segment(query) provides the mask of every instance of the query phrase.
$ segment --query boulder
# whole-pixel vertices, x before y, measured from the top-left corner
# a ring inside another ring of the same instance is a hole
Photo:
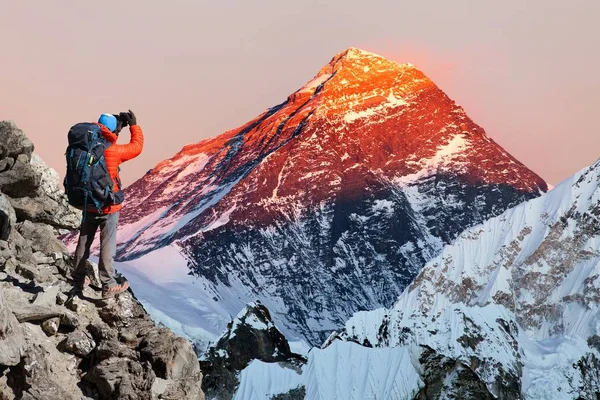
[[[8,197],[0,193],[0,240],[8,240],[12,229],[17,221],[15,211],[11,205]]]
[[[17,224],[17,230],[23,237],[30,241],[33,251],[39,251],[47,254],[51,254],[57,252],[68,253],[68,251],[63,243],[57,239],[50,225],[34,223],[30,221],[24,221]]]
[[[16,268],[16,272],[25,278],[33,281],[38,284],[48,283],[51,282],[55,282],[57,279],[51,272],[48,268],[40,267],[27,263],[20,263]]]
[[[126,292],[112,299],[109,299],[103,307],[98,312],[103,321],[112,327],[122,326],[130,323],[131,321],[146,315],[142,306],[132,297],[130,293]]]
[[[27,348],[21,361],[15,370],[15,374],[19,379],[18,383],[14,382],[13,386],[17,391],[21,393],[20,399],[27,400],[46,400],[50,399],[79,400],[73,393],[66,389],[67,382],[63,380],[61,375],[53,372],[54,368],[53,361],[49,356],[49,351],[45,348],[43,344],[31,343]],[[60,371],[63,374],[67,371]]]
[[[29,160],[30,157],[22,154],[17,157],[17,158],[12,168],[3,172],[0,172],[0,191],[13,198],[28,196],[35,193],[41,183],[41,175],[34,170]]]
[[[35,298],[32,304],[40,306],[52,307],[52,306],[56,305],[57,301],[57,297],[61,288],[57,285],[53,285],[46,288],[41,292],[37,293]]]
[[[97,364],[85,375],[84,380],[94,385],[99,393],[99,399],[106,399],[139,400],[151,400],[153,395],[151,391],[155,375],[149,363],[145,363],[141,364],[135,361],[124,358],[109,358],[103,360]]]
[[[50,318],[56,317],[60,317],[63,313],[58,307],[48,307],[36,305],[17,305],[19,306],[14,306],[12,311],[19,322],[32,322],[36,321],[39,322],[44,321]]]
[[[71,352],[71,353],[81,357],[85,357],[93,351],[96,346],[96,344],[92,337],[88,333],[81,330],[76,330],[76,331],[69,333],[66,338],[63,345],[65,350]]]
[[[133,360],[138,360],[137,354],[135,350],[122,343],[118,341],[113,339],[114,340],[103,340],[98,346],[94,356],[100,360],[114,357],[127,358]]]
[[[71,329],[75,329],[79,327],[80,326],[80,322],[76,314],[70,313],[72,312],[64,311],[60,316],[60,323],[66,327],[70,328]]]
[[[42,323],[41,326],[42,330],[49,336],[53,336],[54,335],[58,332],[60,325],[60,319],[59,317],[55,317],[47,320]]]
[[[204,400],[205,396],[201,387],[202,376],[199,374],[197,379],[189,379],[176,381],[168,380],[166,382],[164,390],[160,395],[160,400],[177,400],[181,399],[200,400]]]
[[[96,341],[109,340],[117,340],[117,332],[113,329],[106,323],[102,321],[98,320],[89,324],[86,328],[92,335]]]
[[[17,319],[13,314],[9,305],[4,298],[3,292],[0,289],[0,367],[15,366],[20,362],[24,344],[24,339],[21,326],[19,324]]]
[[[0,160],[8,157],[15,158],[23,153],[29,159],[34,149],[34,145],[24,133],[21,129],[19,129],[13,121],[0,121]]]
[[[169,330],[165,328],[159,328],[151,331],[144,337],[139,346],[142,360],[146,360],[150,362],[158,377],[165,379],[178,379],[199,374],[200,370],[197,356],[190,343],[182,338],[175,335]]]
[[[39,186],[35,192],[25,197],[11,199],[11,203],[19,220],[29,220],[35,222],[45,223],[57,228],[71,230],[78,228],[81,222],[82,213],[68,204],[67,198],[63,189],[57,172],[47,166],[37,154],[33,154],[31,160],[31,166],[34,171],[40,175],[41,179]]]

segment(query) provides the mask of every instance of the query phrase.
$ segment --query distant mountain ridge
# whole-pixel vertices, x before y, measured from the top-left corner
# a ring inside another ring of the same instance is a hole
[[[162,162],[126,190],[128,201],[122,212],[119,233],[118,258],[123,261],[136,260],[168,245],[187,258],[190,274],[197,278],[199,318],[210,320],[204,328],[217,333],[248,302],[257,299],[267,306],[284,332],[317,344],[356,311],[391,305],[424,264],[464,230],[548,190],[544,181],[501,148],[423,73],[409,63],[401,65],[353,47],[335,56],[311,81],[277,105],[241,127],[189,146],[170,159]]]
[[[348,399],[381,398],[394,399],[447,398],[555,400],[595,399],[600,390],[600,160],[560,184],[542,197],[530,200],[460,234],[454,243],[445,247],[440,255],[430,261],[392,307],[357,313],[348,320],[340,333],[332,336],[323,350],[313,350],[302,374],[290,386],[271,390],[264,382],[287,371],[276,364],[257,364],[241,372],[241,386],[249,393],[254,386],[272,396],[300,386],[311,399],[343,398]],[[354,370],[364,370],[366,364],[370,373],[357,376]]]

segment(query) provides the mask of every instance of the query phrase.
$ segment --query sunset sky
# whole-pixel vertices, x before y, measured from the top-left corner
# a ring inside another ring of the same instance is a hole
[[[160,161],[177,153],[183,146],[239,126],[285,98],[312,78],[333,55],[349,47],[363,48],[399,62],[411,62],[429,76],[502,146],[553,185],[600,157],[600,131],[597,120],[600,104],[600,0],[502,1],[498,2],[466,0],[423,2],[333,0],[329,1],[256,1],[140,0],[91,2],[71,0],[35,1],[0,0],[1,71],[0,78],[0,119],[12,119],[29,135],[43,159],[63,175],[67,129],[76,122],[96,120],[100,113],[134,110],[147,137],[144,155],[123,166],[122,177],[125,185],[133,182]]]

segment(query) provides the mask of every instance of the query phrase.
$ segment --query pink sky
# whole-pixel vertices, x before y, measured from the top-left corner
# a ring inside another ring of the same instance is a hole
[[[0,78],[0,119],[13,119],[32,138],[41,157],[63,175],[67,128],[78,121],[95,120],[100,113],[134,109],[146,135],[145,151],[139,158],[123,166],[122,179],[128,185],[160,161],[175,154],[183,145],[216,135],[247,122],[268,107],[278,104],[315,75],[332,56],[348,47],[360,47],[400,62],[411,62],[427,74],[502,146],[553,185],[600,157],[600,133],[596,119],[600,103],[599,0],[482,2],[466,0],[429,2],[365,1],[344,0],[288,2],[269,0],[251,2],[180,0],[79,1],[61,0],[31,2],[0,0],[1,71]]]

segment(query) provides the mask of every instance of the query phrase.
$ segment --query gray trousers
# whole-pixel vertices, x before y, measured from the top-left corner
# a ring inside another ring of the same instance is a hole
[[[81,225],[79,239],[75,253],[74,262],[75,268],[72,275],[75,285],[82,289],[86,274],[86,262],[90,254],[90,249],[92,245],[96,232],[100,227],[100,254],[98,267],[100,280],[104,289],[112,287],[116,285],[116,281],[113,277],[113,259],[116,253],[116,241],[119,212],[101,215],[87,212],[84,220]]]

